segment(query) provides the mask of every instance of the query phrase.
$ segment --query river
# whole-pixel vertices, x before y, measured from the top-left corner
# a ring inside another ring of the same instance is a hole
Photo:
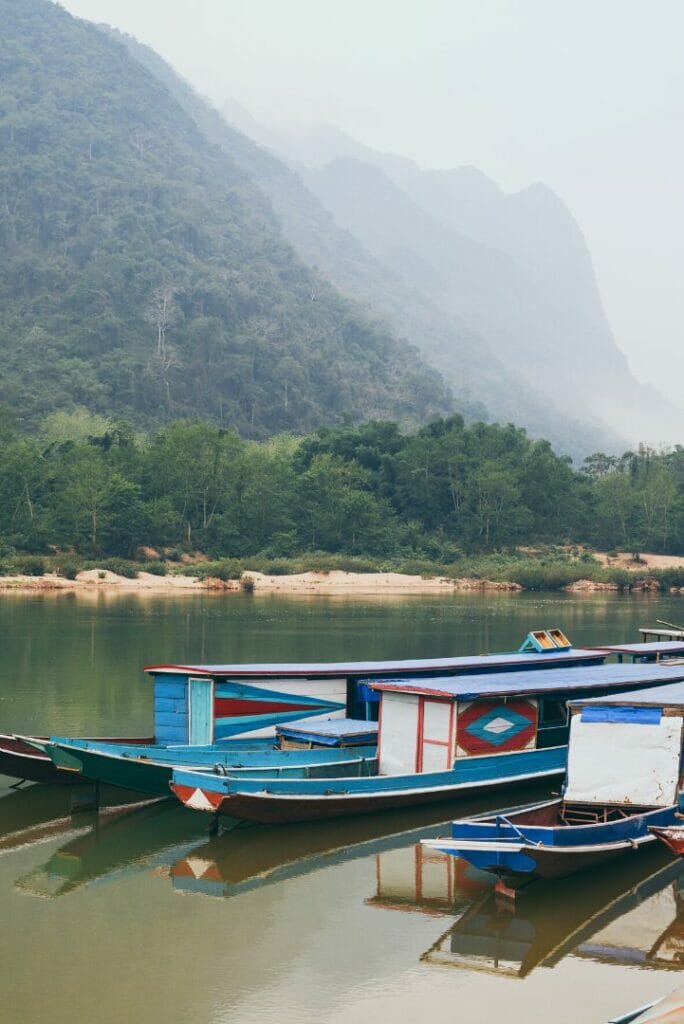
[[[0,777],[0,1021],[225,1024],[414,1021],[602,1022],[667,993],[684,979],[684,870],[656,850],[642,856],[639,862],[531,890],[514,911],[497,901],[488,878],[463,869],[457,860],[422,854],[416,835],[439,832],[451,809],[414,810],[347,821],[272,828],[249,826],[209,839],[205,817],[169,803],[70,817],[68,790],[30,786],[16,792]],[[9,594],[0,599],[3,671],[0,693],[0,729],[60,733],[145,733],[151,726],[151,681],[139,671],[144,663],[318,660],[424,657],[514,649],[530,628],[560,626],[576,645],[636,640],[638,626],[684,618],[681,597],[601,595],[457,595],[369,600],[202,595],[145,598],[101,594],[89,599],[50,595]],[[526,790],[462,809],[523,802],[545,793]]]

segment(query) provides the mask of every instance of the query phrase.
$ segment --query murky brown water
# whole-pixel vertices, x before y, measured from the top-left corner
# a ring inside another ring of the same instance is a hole
[[[40,1022],[255,1023],[393,1021],[603,1022],[672,990],[684,977],[684,867],[656,849],[608,870],[529,889],[513,911],[496,899],[489,879],[443,856],[423,852],[416,839],[456,812],[494,806],[491,800],[313,825],[241,828],[210,840],[204,817],[167,803],[112,810],[100,817],[70,816],[67,790],[30,787],[16,792],[0,781],[0,1020]],[[637,625],[684,618],[682,599],[563,596],[413,598],[407,601],[358,601],[231,598],[116,598],[91,602],[12,595],[0,601],[4,660],[0,699],[0,729],[144,732],[150,725],[150,683],[138,672],[141,663],[205,658],[210,661],[431,656],[516,648],[528,627],[561,625],[577,644],[636,639]],[[526,789],[503,797],[507,804],[534,799],[545,792]]]

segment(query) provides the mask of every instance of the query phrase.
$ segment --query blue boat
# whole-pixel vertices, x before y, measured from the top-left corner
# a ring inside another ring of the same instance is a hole
[[[641,687],[653,687],[666,682],[684,681],[684,665],[664,664],[614,665],[465,677],[448,677],[376,681],[372,684],[379,697],[378,774],[370,777],[311,779],[240,779],[174,771],[172,785],[175,795],[191,808],[269,823],[312,820],[445,800],[457,795],[475,793],[566,774],[568,700]]]
[[[92,741],[55,737],[43,745],[55,766],[64,771],[78,773],[91,781],[149,794],[169,796],[169,784],[174,770],[210,772],[222,776],[257,778],[264,777],[310,779],[344,775],[367,775],[375,772],[377,754],[376,739],[377,727],[374,723],[335,719],[314,725],[309,744],[291,738],[287,747],[279,747],[280,739],[238,739],[210,746],[197,746],[101,744]],[[299,730],[304,730],[304,723],[299,723]]]
[[[572,716],[568,757],[567,779],[561,799],[540,803],[509,814],[496,814],[453,821],[451,838],[425,841],[428,846],[464,859],[476,867],[497,875],[505,889],[513,891],[535,878],[558,878],[640,850],[657,839],[652,829],[666,827],[676,822],[684,719],[684,683],[570,702]]]

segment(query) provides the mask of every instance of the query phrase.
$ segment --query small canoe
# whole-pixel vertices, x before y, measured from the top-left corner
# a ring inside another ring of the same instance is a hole
[[[425,840],[426,845],[441,852],[463,858],[477,868],[494,874],[512,892],[537,878],[552,879],[566,876],[604,863],[626,854],[632,855],[656,840],[651,826],[669,826],[676,821],[677,805],[661,808],[607,807],[570,805],[560,799],[531,806],[511,814],[495,814],[479,818],[453,821],[451,838]]]
[[[68,772],[77,773],[93,782],[104,783],[149,794],[170,796],[169,786],[174,770],[191,773],[200,772],[223,778],[262,778],[323,779],[346,772],[352,775],[369,775],[376,770],[376,745],[306,750],[279,750],[269,740],[235,741],[209,747],[126,747],[112,744],[97,746],[91,743],[78,743],[65,738],[53,738],[45,747],[55,765]]]
[[[650,830],[653,835],[664,843],[671,851],[679,856],[684,856],[684,825],[676,825],[671,827],[663,827],[651,826]]]
[[[47,753],[34,744],[47,741],[45,737],[21,737],[9,734],[0,734],[0,774],[21,781],[55,784],[71,784],[85,781],[72,773],[63,771],[54,765]],[[153,743],[153,737],[103,737],[98,741],[124,743],[132,746]]]

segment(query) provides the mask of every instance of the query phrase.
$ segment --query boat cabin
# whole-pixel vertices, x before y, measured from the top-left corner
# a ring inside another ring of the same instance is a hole
[[[605,821],[610,807],[655,808],[676,805],[680,787],[684,714],[684,681],[645,690],[605,695],[599,698],[574,700],[570,703],[571,721],[567,776],[564,793],[565,805],[585,805],[588,820],[597,808],[602,810],[599,819]]]
[[[498,758],[564,748],[568,740],[568,702],[640,687],[662,687],[663,683],[681,682],[684,697],[684,665],[652,664],[608,665],[580,669],[508,673],[471,678],[449,677],[421,680],[391,680],[372,683],[373,688],[380,695],[379,774],[388,775],[447,771],[473,759]],[[497,766],[489,762],[487,772],[494,772]],[[539,754],[540,765],[546,759]]]
[[[604,663],[607,654],[600,650],[580,650],[555,646],[552,650],[530,649],[526,652],[399,661],[296,663],[160,665],[146,666],[145,671],[154,678],[155,739],[157,743],[208,744],[235,735],[235,726],[254,735],[276,724],[322,714],[377,721],[379,696],[369,685],[377,679],[425,678],[449,675],[473,675],[539,669],[595,666]]]

